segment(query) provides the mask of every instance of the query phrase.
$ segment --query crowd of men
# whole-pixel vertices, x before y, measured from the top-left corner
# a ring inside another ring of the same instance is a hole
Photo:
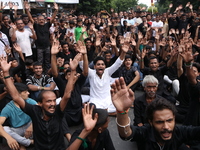
[[[193,5],[189,2],[184,6],[179,4],[174,11],[171,3],[167,12],[162,14],[152,14],[139,7],[137,9],[118,13],[111,9],[111,13],[103,10],[92,16],[88,16],[81,13],[77,15],[73,14],[58,13],[59,6],[54,2],[54,13],[48,18],[45,12],[37,15],[31,13],[29,2],[24,1],[25,14],[18,14],[17,7],[9,3],[9,15],[3,12],[4,6],[0,2],[0,67],[1,71],[0,78],[0,135],[12,150],[23,150],[33,144],[36,150],[83,150],[104,150],[115,150],[112,139],[107,129],[109,120],[108,115],[115,116],[120,138],[127,140],[136,141],[139,150],[155,150],[159,149],[166,150],[200,150],[200,93],[200,73],[200,59],[199,55],[200,47],[200,7],[193,11]],[[130,107],[134,107],[134,116],[132,125],[128,115]],[[71,134],[69,127],[83,124],[82,128]],[[144,94],[135,99],[133,92],[138,89],[143,90]],[[66,148],[64,136],[70,142]]]

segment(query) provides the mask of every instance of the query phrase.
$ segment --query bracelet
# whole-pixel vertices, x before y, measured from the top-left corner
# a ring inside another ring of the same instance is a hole
[[[143,59],[138,60],[141,62],[145,60]]]
[[[10,75],[8,76],[4,76],[4,79],[7,79],[11,77]]]
[[[1,11],[0,9],[0,13],[3,13],[2,9]]]
[[[124,115],[122,114],[127,114],[128,113],[130,108],[126,109],[128,110],[121,111],[117,111],[118,113]]]
[[[186,63],[187,62],[184,63],[185,67],[190,67],[191,70],[193,63],[192,62]]]
[[[41,87],[41,90],[44,90],[44,87]]]
[[[124,133],[127,134],[128,132],[126,129],[126,127],[130,126],[130,121],[131,123],[130,118],[131,117],[128,117],[129,121],[129,123],[128,124],[124,126],[120,125],[117,121],[117,117],[116,119],[116,123],[119,127],[124,128]]]
[[[40,86],[38,86],[38,92],[40,90]]]
[[[83,141],[82,146],[85,148],[89,147],[88,146],[87,141],[86,143],[86,139],[83,139],[78,136],[77,139],[81,139],[79,140]]]

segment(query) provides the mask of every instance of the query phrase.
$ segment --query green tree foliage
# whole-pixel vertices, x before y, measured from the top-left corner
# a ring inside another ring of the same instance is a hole
[[[151,14],[153,9],[153,14],[158,13],[158,8],[154,6],[150,6],[148,9],[148,13],[149,11]]]
[[[77,7],[77,12],[83,12],[85,14],[90,15],[95,14],[101,10],[109,10],[111,7],[111,0],[79,0],[78,9]]]
[[[138,0],[113,0],[112,5],[113,6],[115,10],[122,11],[126,11],[131,8],[132,8],[136,5],[138,4]]]
[[[112,8],[117,12],[121,11],[125,11],[129,9],[134,7],[136,4],[137,6],[138,0],[127,0],[129,1],[125,0],[79,0],[79,3],[77,9],[77,13],[79,12],[83,12],[83,13],[88,15],[95,14],[100,11],[103,10],[108,10],[106,11],[110,12],[110,8]]]

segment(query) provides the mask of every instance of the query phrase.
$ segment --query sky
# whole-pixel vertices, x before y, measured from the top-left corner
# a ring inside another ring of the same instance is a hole
[[[148,7],[151,6],[151,0],[139,0],[138,3],[138,4],[142,3],[147,5]]]

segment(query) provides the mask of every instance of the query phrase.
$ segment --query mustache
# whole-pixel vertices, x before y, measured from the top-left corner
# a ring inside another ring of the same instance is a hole
[[[174,131],[166,129],[165,129],[159,133],[162,133],[160,134],[167,133],[172,133]]]
[[[54,105],[52,105],[48,108],[51,109],[49,108],[54,108],[54,110],[56,106]]]

